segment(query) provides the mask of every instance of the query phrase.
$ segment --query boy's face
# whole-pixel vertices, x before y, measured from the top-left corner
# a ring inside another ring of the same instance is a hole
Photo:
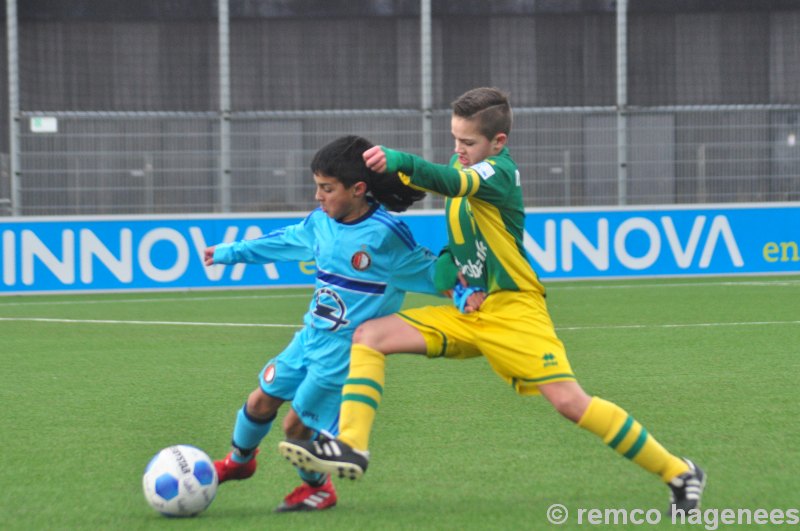
[[[453,115],[451,121],[451,132],[455,142],[455,151],[458,155],[458,159],[462,166],[467,167],[474,165],[490,156],[495,155],[500,152],[505,144],[507,137],[506,133],[498,133],[492,140],[486,137],[479,131],[479,125],[476,120],[471,120]]]
[[[364,215],[369,209],[369,204],[365,197],[366,184],[360,181],[348,189],[336,178],[318,174],[314,174],[313,178],[316,184],[315,200],[319,202],[321,208],[328,216],[340,222],[348,222],[353,221]]]

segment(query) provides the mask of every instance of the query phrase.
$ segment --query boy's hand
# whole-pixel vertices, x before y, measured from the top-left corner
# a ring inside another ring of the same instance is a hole
[[[463,313],[471,313],[478,310],[483,303],[487,296],[485,289],[478,287],[470,287],[462,273],[460,271],[458,274],[459,283],[456,284],[453,291],[453,301],[457,308]]]
[[[368,168],[373,171],[380,173],[384,173],[386,170],[386,155],[382,146],[377,145],[367,150],[363,153],[363,158]]]
[[[204,263],[206,266],[210,266],[214,264],[213,257],[215,246],[211,246],[213,247],[209,247],[204,250]]]

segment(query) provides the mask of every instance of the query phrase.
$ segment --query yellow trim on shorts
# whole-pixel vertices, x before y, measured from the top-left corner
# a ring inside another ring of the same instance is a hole
[[[531,379],[523,378],[512,378],[511,385],[516,392],[521,395],[536,395],[540,394],[539,385],[553,383],[571,381],[577,381],[576,377],[571,373],[560,373],[538,378]]]
[[[444,356],[447,350],[447,336],[441,331],[431,326],[413,319],[405,315],[401,312],[399,312],[394,315],[396,315],[411,325],[419,329],[425,329],[430,331],[439,336],[440,340],[439,342],[441,346],[439,352],[431,353],[430,350],[430,343],[426,341],[426,345],[428,348],[427,357],[437,357]],[[424,333],[422,337],[426,337]]]

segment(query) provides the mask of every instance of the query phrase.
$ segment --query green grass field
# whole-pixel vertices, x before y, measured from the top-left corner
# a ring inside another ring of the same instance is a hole
[[[669,491],[660,481],[613,452],[593,436],[561,418],[542,399],[517,397],[490,369],[485,360],[451,361],[399,355],[389,359],[386,390],[373,436],[371,469],[360,483],[338,481],[339,506],[320,514],[274,514],[274,506],[299,483],[294,470],[277,454],[280,422],[263,442],[258,473],[250,480],[222,485],[212,506],[196,519],[167,519],[150,510],[141,493],[142,470],[156,450],[174,443],[194,444],[216,458],[226,454],[236,411],[257,382],[257,371],[289,341],[308,303],[309,289],[288,290],[0,297],[0,387],[1,407],[0,530],[81,529],[484,530],[545,529],[547,507],[558,502],[570,510],[570,520],[559,529],[584,529],[575,521],[579,509],[665,509]],[[583,388],[624,406],[672,452],[695,459],[710,475],[703,509],[787,509],[800,507],[800,426],[797,421],[800,360],[800,276],[550,283],[547,301]],[[406,304],[419,305],[433,299],[411,295]],[[667,520],[647,529],[674,529]]]

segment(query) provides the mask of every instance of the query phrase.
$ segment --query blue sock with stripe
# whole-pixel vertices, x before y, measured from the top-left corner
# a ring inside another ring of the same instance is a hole
[[[260,443],[263,438],[269,433],[275,416],[265,420],[256,419],[247,413],[245,404],[238,412],[233,432],[232,443],[234,450],[231,457],[234,462],[241,463],[246,463],[253,457],[253,453]]]

